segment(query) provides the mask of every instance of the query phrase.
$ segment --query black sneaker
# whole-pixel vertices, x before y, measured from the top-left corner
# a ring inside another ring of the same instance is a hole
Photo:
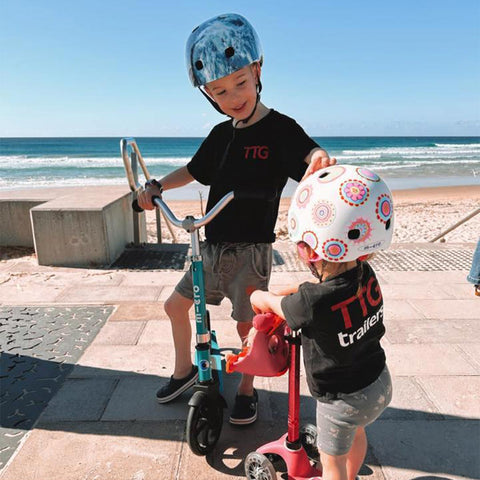
[[[189,388],[194,385],[194,384],[198,378],[198,367],[193,364],[190,374],[180,379],[174,379],[172,375],[168,382],[159,389],[156,394],[157,401],[160,403],[167,403],[174,399]]]
[[[257,414],[258,394],[255,388],[252,396],[242,395],[236,395],[234,404],[232,412],[229,419],[229,423],[236,425],[246,425],[251,424],[255,422],[257,418]]]

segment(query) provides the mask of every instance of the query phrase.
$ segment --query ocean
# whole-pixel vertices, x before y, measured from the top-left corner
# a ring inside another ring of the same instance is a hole
[[[388,183],[391,189],[400,189],[439,186],[462,185],[480,185],[480,137],[314,137],[316,141],[341,163],[361,165],[378,172]],[[127,184],[120,152],[120,138],[92,138],[0,138],[0,189],[33,188],[56,186],[74,186]],[[202,138],[137,137],[136,141],[152,177],[159,178],[188,162],[202,142]],[[170,198],[194,198],[206,189],[195,182],[188,187],[169,192]],[[291,195],[295,183],[290,181],[283,195]]]

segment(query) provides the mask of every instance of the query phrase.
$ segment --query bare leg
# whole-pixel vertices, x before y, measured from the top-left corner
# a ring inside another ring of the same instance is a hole
[[[350,480],[350,477],[347,476],[347,466],[346,466],[348,454],[339,456],[335,456],[320,452],[321,463],[323,470],[322,476],[322,480]]]
[[[249,396],[253,395],[253,390],[254,376],[245,374],[242,374],[242,378],[238,387],[238,395],[245,395]],[[247,339],[249,331],[252,327],[252,322],[237,322],[237,331],[242,342],[242,345],[244,345]]]
[[[174,291],[164,304],[165,311],[170,319],[175,351],[175,365],[173,375],[175,379],[185,378],[191,371],[192,367],[191,344],[192,333],[189,315],[189,311],[193,303],[193,301],[185,297]]]
[[[353,444],[348,454],[347,459],[347,464],[348,480],[354,480],[364,462],[367,450],[367,445],[368,445],[366,433],[364,427],[358,427],[356,433]]]

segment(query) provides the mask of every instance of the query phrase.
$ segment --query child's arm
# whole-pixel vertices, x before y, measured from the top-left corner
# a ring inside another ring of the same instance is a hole
[[[299,286],[298,284],[294,284],[286,287],[273,290],[270,290],[272,294],[285,296],[293,293],[297,293]]]
[[[163,191],[183,186],[193,181],[194,179],[188,170],[186,166],[185,166],[175,170],[161,179],[160,181]],[[153,184],[149,184],[144,191],[140,192],[138,196],[138,203],[141,208],[145,210],[151,210],[155,208],[152,202],[152,196],[161,196],[160,188]]]
[[[285,319],[285,315],[282,309],[281,305],[281,301],[285,295],[278,295],[268,291],[256,290],[251,294],[250,299],[252,306],[255,313],[261,313],[272,312],[274,313],[283,319]]]
[[[336,158],[331,158],[325,150],[321,148],[313,148],[304,160],[309,165],[302,179],[304,179],[316,171],[323,168],[336,164]]]

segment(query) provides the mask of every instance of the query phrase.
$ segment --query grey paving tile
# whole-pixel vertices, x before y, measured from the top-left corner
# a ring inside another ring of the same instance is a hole
[[[84,304],[95,303],[109,304],[120,303],[131,301],[139,302],[140,301],[155,301],[158,297],[162,287],[156,287],[144,288],[140,286],[123,286],[98,286],[94,289],[89,286],[74,286],[65,289],[56,300],[65,303],[80,303]]]
[[[112,322],[108,321],[104,326],[95,339],[93,344],[98,345],[102,344],[107,345],[135,345],[138,341],[139,338],[145,327],[145,322],[132,321],[116,322]]]
[[[445,319],[480,319],[480,301],[476,298],[469,300],[459,300],[455,299],[441,300],[420,300],[416,299],[410,300],[412,306],[422,312],[426,318]]]
[[[410,301],[406,300],[385,299],[384,304],[384,318],[387,318],[392,321],[413,319],[418,318],[425,318],[423,314],[419,311],[413,307]]]
[[[109,377],[105,378],[67,379],[61,388],[50,402],[41,417],[38,426],[43,429],[47,423],[66,421],[70,422],[93,421],[99,420],[115,387],[117,380]]]
[[[418,377],[392,377],[393,392],[392,401],[380,418],[383,420],[406,420],[427,419],[434,420],[442,417],[439,409],[430,399],[427,394],[419,383]]]
[[[465,354],[467,362],[476,368],[477,373],[480,374],[480,343],[476,343],[468,344],[462,344],[458,345],[459,349]]]
[[[465,278],[468,273],[466,270],[457,270],[455,271],[381,271],[380,274],[383,279],[389,284],[417,284],[421,285],[431,283],[465,283]]]
[[[461,352],[455,345],[441,344],[422,344],[421,348],[414,344],[392,344],[385,347],[389,367],[393,376],[421,376],[436,375],[440,376],[461,375],[474,375],[478,374],[475,368],[467,362]]]
[[[448,299],[452,296],[444,290],[441,284],[426,283],[428,284],[387,284],[381,285],[381,287],[384,298],[388,300],[393,299],[438,299]]]
[[[427,393],[429,398],[433,400],[439,411],[446,415],[468,418],[475,418],[480,420],[480,376],[457,376],[455,377],[419,377],[417,381]]]
[[[419,480],[423,479],[454,480],[477,479],[480,466],[478,452],[472,444],[472,440],[478,438],[480,432],[478,421],[459,419],[433,421],[421,420],[407,421],[379,420],[367,428],[368,439],[374,455],[381,466],[387,480]]]
[[[11,305],[40,304],[50,304],[55,303],[60,295],[64,292],[65,288],[58,286],[42,286],[30,284],[24,286],[8,285],[3,285],[0,291],[0,302]]]
[[[446,344],[465,343],[475,343],[479,340],[471,333],[480,331],[480,320],[465,319],[445,320],[437,320],[422,319],[395,321],[387,317],[385,320],[386,331],[386,335],[390,343],[395,344],[429,344],[442,343]]]
[[[177,474],[180,453],[183,446],[183,422],[175,422],[159,423],[151,422],[81,422],[53,423],[48,425],[48,429],[34,430],[16,457],[15,460],[3,474],[2,480],[40,480],[92,479],[113,480],[126,479],[137,480],[158,479],[175,480],[179,478]]]

